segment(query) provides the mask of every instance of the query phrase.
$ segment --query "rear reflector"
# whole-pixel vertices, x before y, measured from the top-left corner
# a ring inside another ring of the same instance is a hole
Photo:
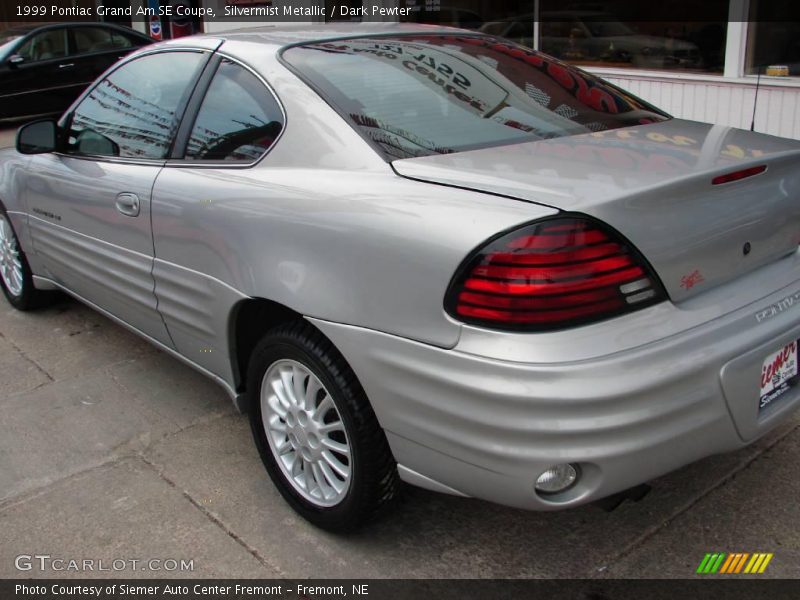
[[[736,181],[760,174],[766,171],[767,167],[766,165],[762,165],[753,167],[721,175],[712,179],[712,185],[718,185]]]
[[[662,287],[643,258],[617,234],[602,225],[584,217],[560,217],[539,221],[492,241],[469,257],[457,274],[447,294],[446,307],[450,314],[463,322],[499,329],[530,331],[542,331],[569,327],[593,322],[635,310],[662,301],[665,297]]]

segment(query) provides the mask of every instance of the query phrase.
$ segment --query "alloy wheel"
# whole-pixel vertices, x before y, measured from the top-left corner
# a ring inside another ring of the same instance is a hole
[[[0,215],[0,276],[6,288],[11,295],[17,297],[21,295],[23,290],[23,266],[18,243],[9,223],[6,219],[4,215]]]
[[[318,507],[336,507],[345,497],[350,487],[352,472],[352,452],[342,418],[332,398],[320,380],[305,365],[293,360],[283,359],[275,362],[266,370],[261,388],[261,415],[270,449],[286,479],[301,496]]]

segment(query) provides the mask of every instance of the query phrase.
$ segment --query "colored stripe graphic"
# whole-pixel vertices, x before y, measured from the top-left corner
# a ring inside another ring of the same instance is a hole
[[[719,572],[723,574],[726,574],[734,572],[734,570],[739,563],[741,559],[742,553],[732,553],[728,555],[728,558],[723,565]]]
[[[697,570],[697,573],[707,574],[712,573],[717,573],[726,556],[726,553],[707,553]]]
[[[763,561],[759,570],[758,573],[764,573],[764,570],[765,572],[767,566],[773,557],[775,555],[772,553],[768,553],[765,557],[764,561]]]
[[[756,565],[760,560],[761,554],[757,553],[753,554],[751,559],[744,570],[744,573],[751,573]]]
[[[748,565],[744,572],[754,574],[759,573],[763,573],[774,555],[771,553],[761,553],[753,555],[753,559]]]
[[[710,553],[706,553],[705,556],[698,567],[696,573],[705,573],[705,569],[712,555]]]
[[[736,567],[734,572],[739,574],[742,570],[747,560],[750,555],[749,553],[743,553]]]
[[[723,564],[720,570],[720,573],[729,573],[732,566],[735,565],[739,558],[739,554],[732,553],[728,555],[728,557]]]
[[[706,553],[696,571],[699,574],[737,574],[741,573],[750,574],[763,574],[774,555],[773,553],[717,553]]]
[[[714,564],[711,568],[710,573],[716,573],[722,564],[723,561],[726,555],[726,553],[720,553],[718,558]]]

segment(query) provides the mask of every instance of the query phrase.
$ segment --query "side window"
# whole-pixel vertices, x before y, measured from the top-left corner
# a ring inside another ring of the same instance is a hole
[[[197,52],[167,52],[140,57],[117,69],[99,83],[77,107],[73,113],[66,151],[71,154],[127,157],[133,158],[161,159],[166,157],[178,120],[177,112],[198,69],[203,64],[204,54]]]
[[[128,36],[116,31],[111,31],[112,39],[112,44],[115,49],[130,48],[134,46],[132,39],[128,37]]]
[[[62,58],[66,56],[67,52],[66,33],[66,29],[55,29],[40,33],[34,36],[19,49],[17,53],[27,61],[34,62]]]
[[[240,162],[251,162],[259,158],[275,141],[283,127],[283,117],[277,102],[269,90],[248,70],[226,59],[222,61],[202,103],[188,142],[186,153],[186,159]]]
[[[110,30],[97,27],[78,27],[73,30],[76,52],[76,54],[83,54],[113,50],[115,47]]]

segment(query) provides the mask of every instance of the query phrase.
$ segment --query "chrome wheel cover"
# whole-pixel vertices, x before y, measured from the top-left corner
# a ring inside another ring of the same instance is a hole
[[[6,219],[4,215],[0,215],[0,275],[6,288],[12,296],[16,297],[21,295],[23,290],[23,277],[22,260],[20,254],[18,243],[9,223]]]
[[[292,486],[303,498],[319,507],[331,507],[341,503],[349,490],[352,473],[352,452],[342,418],[330,395],[321,382],[307,367],[294,360],[283,359],[275,362],[267,369],[262,382],[260,400],[263,427],[272,453],[283,473]]]

